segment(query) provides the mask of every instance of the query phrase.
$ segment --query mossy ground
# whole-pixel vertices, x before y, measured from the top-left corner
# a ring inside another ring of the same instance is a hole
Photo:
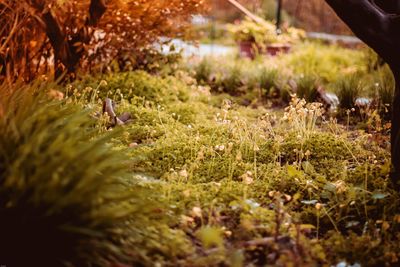
[[[64,88],[41,81],[21,88],[4,86],[0,100],[0,160],[0,213],[13,214],[0,221],[5,238],[0,252],[17,252],[6,256],[18,263],[46,258],[46,266],[194,266],[333,266],[341,262],[366,266],[398,266],[400,256],[400,197],[390,186],[389,123],[381,116],[391,98],[392,82],[387,82],[387,69],[375,69],[364,52],[313,43],[304,43],[293,49],[291,54],[252,61],[238,58],[208,59],[199,63],[181,64],[156,75],[141,71],[125,72],[85,77]],[[346,91],[363,79],[362,93],[372,94],[377,93],[382,104],[365,109],[341,110],[336,114],[326,112],[321,104],[306,102],[290,95],[292,81],[298,82],[306,76],[303,91],[310,99],[317,83],[328,89],[338,87],[337,80],[343,74],[351,75],[356,82],[346,84]],[[116,113],[130,112],[132,120],[125,125],[110,128],[109,117],[100,113],[105,96],[117,102]],[[64,249],[63,236],[72,230],[71,245]],[[57,229],[51,238],[40,238],[49,229]],[[35,246],[39,238],[45,244],[40,247]],[[381,85],[375,85],[375,78],[382,80]],[[49,96],[59,100],[49,102]],[[37,93],[48,90],[48,95]],[[51,257],[46,254],[56,251]]]
[[[152,245],[138,248],[158,266],[332,266],[342,261],[370,266],[395,265],[399,263],[400,251],[398,230],[400,226],[399,194],[390,188],[389,173],[389,156],[385,133],[376,130],[375,135],[341,124],[322,114],[319,105],[310,106],[296,99],[286,111],[271,109],[266,105],[243,106],[240,95],[230,96],[210,91],[207,81],[211,71],[202,66],[202,70],[208,73],[195,75],[200,84],[184,71],[178,71],[172,76],[158,77],[142,72],[121,73],[99,78],[106,80],[94,98],[84,97],[84,104],[101,107],[98,101],[105,96],[112,96],[118,103],[118,113],[130,112],[134,118],[131,123],[122,127],[122,133],[112,141],[113,148],[125,153],[131,174],[152,190],[163,207],[159,211],[170,238],[155,241]],[[357,68],[360,52],[347,52],[343,55],[333,49],[335,55],[325,56],[326,62],[311,62],[305,67],[307,72],[321,71],[321,78],[326,83],[333,82],[342,70],[324,67],[330,64]],[[292,62],[309,50],[324,54],[313,47],[305,46],[289,58],[283,59],[296,69],[301,67]],[[93,78],[73,85],[81,90],[88,85],[95,89],[100,81]],[[224,84],[235,88],[240,83],[245,87],[246,81],[233,79],[232,85]],[[159,251],[153,259],[147,248],[153,246]],[[83,102],[78,98],[73,101]]]

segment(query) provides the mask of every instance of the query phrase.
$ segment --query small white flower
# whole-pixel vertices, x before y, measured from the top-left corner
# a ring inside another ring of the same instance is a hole
[[[215,145],[215,150],[219,151],[223,151],[225,148],[225,146],[223,145],[217,145],[216,147]]]
[[[198,218],[202,217],[202,209],[199,207],[193,207],[192,209],[192,213],[191,211],[193,217],[200,217]]]
[[[180,176],[186,178],[188,177],[188,173],[187,170],[183,169],[185,170],[181,170],[179,173]]]

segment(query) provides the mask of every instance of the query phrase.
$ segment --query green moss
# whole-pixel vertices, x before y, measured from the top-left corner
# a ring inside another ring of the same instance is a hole
[[[343,258],[349,263],[354,263],[356,262],[362,265],[373,266],[385,266],[396,265],[398,262],[398,256],[400,253],[398,243],[400,237],[395,235],[393,241],[385,240],[386,241],[374,238],[370,235],[359,235],[351,232],[347,237],[337,234],[332,233],[328,239],[323,244],[329,252],[329,259],[332,261],[336,260],[338,257]],[[371,230],[380,230],[372,226],[370,226]]]
[[[342,137],[329,133],[320,132],[312,134],[309,138],[304,139],[302,138],[299,139],[295,134],[291,134],[283,143],[281,146],[282,161],[290,163],[296,162],[299,158],[299,153],[305,154],[308,150],[310,153],[308,159],[316,168],[317,171],[325,170],[330,168],[329,164],[337,164],[338,161],[347,160],[352,160],[352,153],[357,153],[354,149],[354,145]]]
[[[167,76],[164,78],[159,78],[143,71],[135,71],[131,72],[123,72],[115,74],[92,78],[88,78],[78,83],[73,84],[81,91],[86,87],[97,88],[99,92],[98,96],[102,99],[106,97],[109,97],[115,100],[127,99],[131,100],[136,97],[140,97],[144,101],[148,101],[156,103],[167,103],[173,101],[187,101],[189,98],[189,93],[186,84],[172,76]],[[107,84],[99,87],[99,79],[106,81]]]
[[[375,140],[363,132],[343,127],[318,115],[315,122],[301,116],[306,109],[297,107],[283,120],[284,110],[276,107],[277,102],[266,100],[279,90],[290,90],[289,80],[301,74],[314,75],[325,85],[355,67],[362,72],[364,67],[358,65],[360,52],[310,43],[294,47],[294,53],[257,61],[237,59],[224,60],[222,65],[220,59],[208,59],[207,66],[199,66],[198,80],[200,87],[186,72],[177,72],[171,76],[159,77],[140,72],[122,73],[106,76],[107,86],[102,83],[101,98],[108,94],[118,102],[117,112],[130,111],[134,120],[113,130],[114,138],[107,141],[110,151],[120,153],[129,168],[128,188],[135,188],[139,184],[154,193],[143,196],[145,200],[156,198],[158,203],[149,217],[140,217],[143,227],[122,227],[117,229],[133,238],[131,265],[140,263],[165,266],[231,266],[238,262],[244,265],[280,265],[289,264],[309,266],[335,265],[344,259],[348,262],[379,263],[400,257],[394,245],[400,238],[394,234],[398,231],[399,197],[389,185],[389,151],[383,147],[386,136],[380,135]],[[77,101],[80,107],[100,106],[97,98],[82,97]],[[368,262],[365,252],[376,249],[376,258]],[[97,133],[105,131],[100,122],[91,124]],[[100,82],[91,80],[75,87],[82,88],[90,84],[94,87]],[[351,253],[352,243],[356,243],[356,252]],[[213,95],[208,94],[209,87],[214,90]],[[371,240],[380,240],[378,245]]]

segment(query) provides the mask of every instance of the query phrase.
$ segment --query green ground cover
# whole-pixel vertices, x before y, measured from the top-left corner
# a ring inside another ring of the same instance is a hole
[[[337,80],[346,73],[363,83],[362,92],[373,96],[377,90],[375,84],[385,69],[369,70],[365,53],[312,43],[303,44],[288,55],[266,60],[225,59],[223,64],[217,64],[210,58],[197,63],[184,64],[169,74],[155,76],[143,71],[126,72],[84,78],[66,87],[39,84],[4,92],[0,100],[5,109],[0,109],[1,153],[0,178],[1,183],[0,215],[13,214],[0,222],[1,235],[23,252],[31,249],[46,229],[54,229],[52,238],[43,240],[46,249],[31,250],[34,260],[52,252],[49,262],[53,265],[82,266],[88,261],[97,266],[232,266],[330,266],[343,262],[372,266],[397,265],[400,257],[399,239],[400,217],[399,194],[390,188],[387,129],[378,112],[345,110],[343,124],[328,114],[321,105],[290,96],[289,81],[310,77],[330,90],[338,90]],[[115,99],[118,113],[129,112],[133,117],[131,123],[113,128],[107,127],[108,117],[100,113],[104,97]],[[54,96],[54,88],[65,93],[61,100],[51,100],[49,94],[37,93],[35,88]],[[14,238],[26,234],[30,241],[20,248]],[[305,82],[305,91],[314,90],[315,83]],[[68,237],[70,246],[59,244],[64,236]],[[10,256],[17,264],[24,260]],[[26,220],[19,220],[21,212]]]

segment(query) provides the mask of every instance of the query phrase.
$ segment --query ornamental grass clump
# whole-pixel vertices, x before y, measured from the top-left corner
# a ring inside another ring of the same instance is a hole
[[[361,95],[363,88],[363,86],[358,76],[354,75],[347,75],[339,80],[336,85],[336,92],[340,102],[340,107],[344,110],[349,110],[355,107],[355,102],[357,98]]]
[[[318,91],[318,79],[316,76],[312,75],[300,75],[300,76],[297,80],[297,90],[296,92],[299,97],[304,99],[308,102],[316,102],[319,94]]]
[[[384,118],[389,119],[392,112],[392,105],[394,96],[395,88],[395,81],[390,69],[388,66],[383,66],[377,73],[377,83],[375,83],[376,94],[379,112],[383,115]]]
[[[265,96],[269,97],[274,95],[272,94],[277,93],[276,90],[279,90],[278,85],[279,74],[278,69],[264,66],[258,68],[253,72],[255,72],[254,83],[257,85],[254,87],[258,87],[264,91]]]
[[[121,154],[112,150],[108,144],[113,135],[99,135],[94,123],[87,111],[82,111],[80,107],[58,101],[50,101],[48,96],[38,91],[47,90],[46,86],[37,84],[10,88],[4,85],[0,89],[0,235],[0,262],[9,266],[110,266],[114,264],[127,262],[128,249],[132,261],[136,252],[131,245],[147,232],[136,227],[141,224],[150,225],[144,215],[148,203],[143,189],[130,179],[128,187],[125,162]]]
[[[203,84],[207,84],[209,81],[209,80],[214,68],[213,63],[210,59],[206,58],[203,58],[199,64],[195,65],[194,69],[195,73],[194,77],[199,83]]]
[[[296,45],[290,54],[285,55],[282,59],[283,66],[286,66],[291,69],[295,75],[299,75],[303,74],[308,75],[317,75],[322,85],[326,85],[334,82],[344,75],[349,73],[353,73],[357,71],[364,71],[364,66],[365,64],[363,59],[364,55],[362,51],[343,48],[338,46],[326,45],[316,42],[306,42]]]

